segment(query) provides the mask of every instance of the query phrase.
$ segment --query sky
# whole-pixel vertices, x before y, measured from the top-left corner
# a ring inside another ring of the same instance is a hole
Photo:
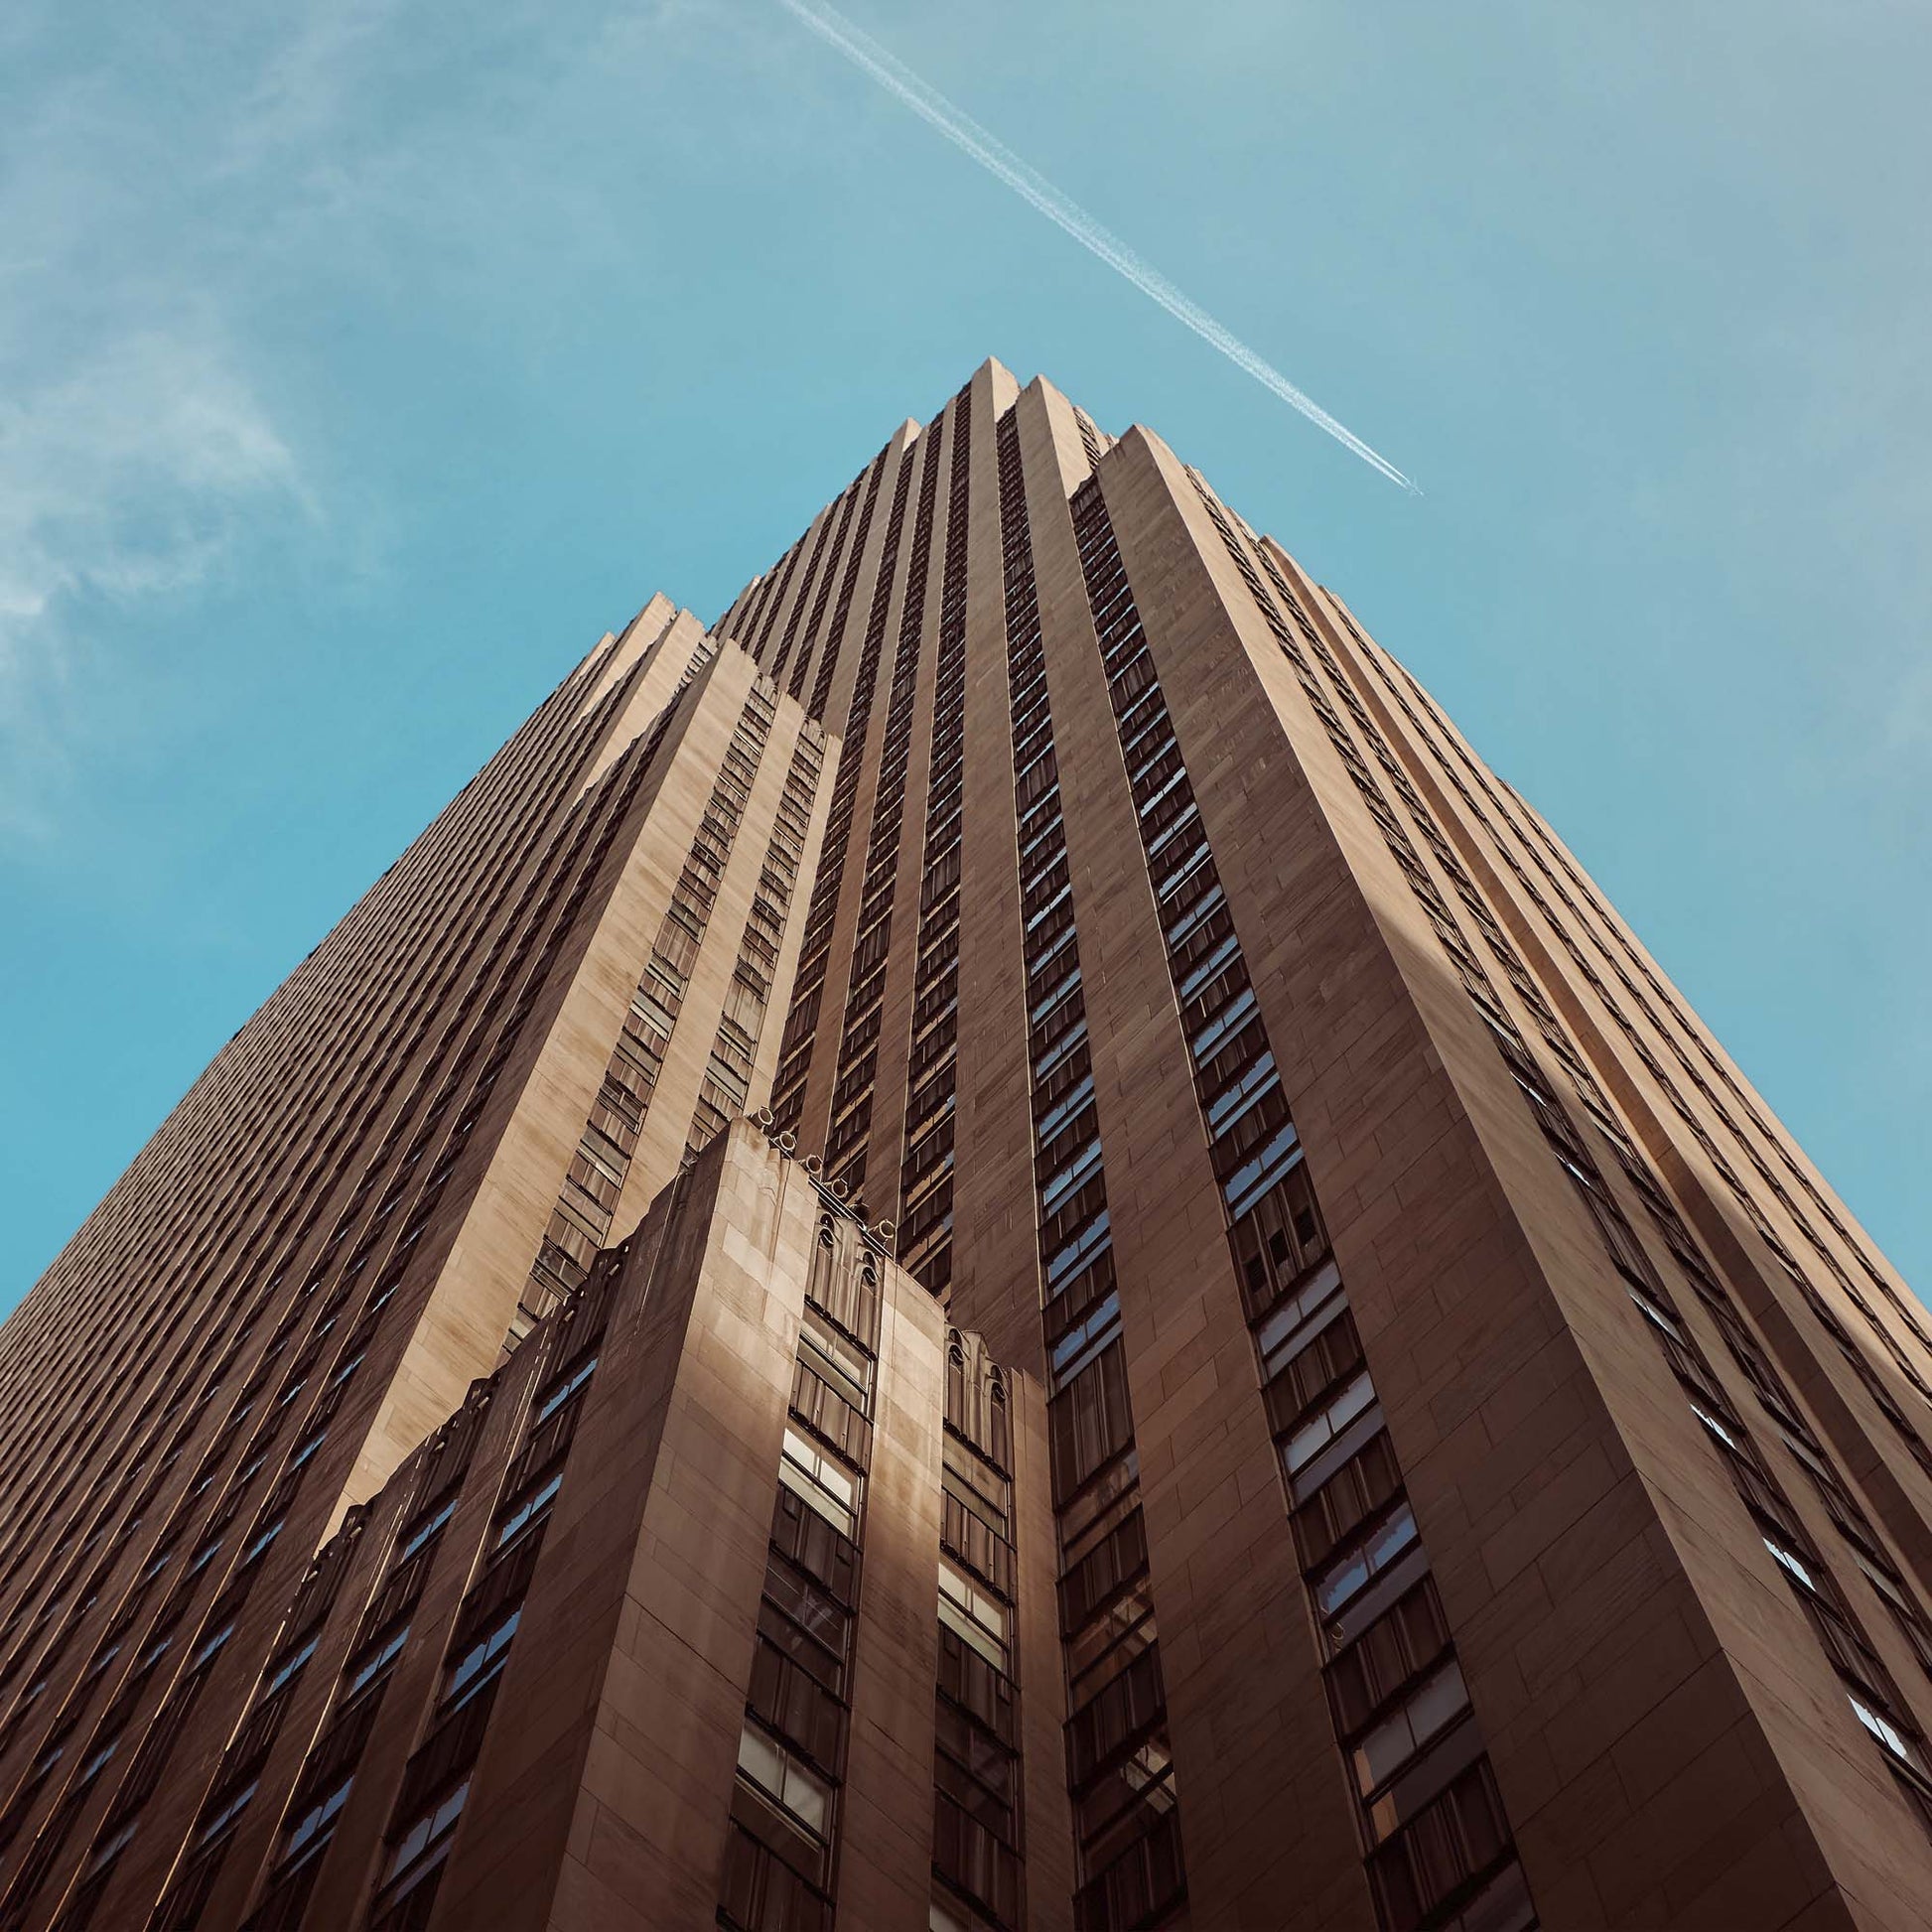
[[[1271,396],[768,0],[232,7],[194,0],[16,0],[0,17],[0,1310],[31,1284],[216,1049],[584,651],[658,590],[712,618],[909,416],[928,418],[986,354],[1050,377],[1114,432],[1143,420],[1349,604],[1561,832],[1907,1278],[1932,1287],[1932,1223],[1921,1182],[1931,1114],[1932,392],[1922,188],[1932,176],[1932,9],[1886,0],[1618,7],[1524,0],[1454,10],[1403,0],[846,2],[848,14],[1422,487],[1409,495]]]

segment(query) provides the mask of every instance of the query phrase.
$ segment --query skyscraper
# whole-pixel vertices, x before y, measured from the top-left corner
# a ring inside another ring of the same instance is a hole
[[[1114,442],[1055,390],[987,363],[924,430],[909,422],[709,630],[660,597],[586,659],[217,1058],[0,1334],[0,1925],[988,1927],[1909,1927],[1932,1918],[1932,1342],[1923,1311],[1551,831],[1347,610],[1142,428]]]

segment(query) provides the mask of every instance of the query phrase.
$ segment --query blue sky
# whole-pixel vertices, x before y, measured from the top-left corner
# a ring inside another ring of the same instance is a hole
[[[764,0],[257,8],[17,0],[0,23],[0,1308],[33,1280],[214,1050],[582,651],[658,588],[710,617],[909,415],[927,416],[986,353],[1052,377],[1114,430],[1145,420],[1350,603],[1561,830],[1908,1277],[1932,1283],[1922,1176],[1932,1102],[1931,945],[1932,405],[1922,186],[1932,175],[1932,12],[1873,0],[1706,6],[1242,4],[979,0],[947,9],[849,0],[848,12],[1424,486],[1412,499],[1292,414]]]

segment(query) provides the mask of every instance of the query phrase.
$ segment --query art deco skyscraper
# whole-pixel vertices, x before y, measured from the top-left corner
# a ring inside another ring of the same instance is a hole
[[[987,363],[923,431],[909,422],[709,630],[660,599],[597,648],[225,1049],[0,1334],[0,1925],[863,1927],[1908,1928],[1932,1918],[1932,1339],[1923,1311],[1549,829],[1347,611],[1144,429],[1113,442],[1054,389]]]

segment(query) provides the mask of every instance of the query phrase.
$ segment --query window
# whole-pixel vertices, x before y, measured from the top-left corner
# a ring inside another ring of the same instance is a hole
[[[981,1522],[993,1536],[1005,1540],[1010,1534],[1010,1482],[986,1461],[948,1435],[943,1446],[942,1490],[964,1511]]]
[[[1469,1705],[1467,1692],[1454,1658],[1449,1658],[1406,1695],[1350,1747],[1359,1793],[1365,1800],[1415,1756],[1422,1747]]]
[[[1477,1875],[1494,1868],[1509,1845],[1507,1825],[1488,1765],[1480,1761],[1470,1767],[1377,1851],[1369,1867],[1384,1923],[1407,1926],[1434,1922],[1437,1909]],[[1512,1862],[1481,1895],[1480,1904],[1456,1924],[1514,1929],[1534,1922],[1524,1895],[1519,1910],[1510,1910],[1513,1894],[1521,1893],[1520,1870]],[[1487,1910],[1495,1893],[1496,1911]],[[1504,1882],[1513,1873],[1514,1884]]]
[[[1332,1615],[1387,1567],[1417,1538],[1417,1527],[1406,1499],[1377,1523],[1350,1548],[1334,1559],[1315,1581],[1314,1591],[1322,1615]]]
[[[1123,1656],[1127,1659],[1069,1718],[1066,1730],[1068,1765],[1077,1798],[1084,1796],[1107,1770],[1137,1755],[1165,1722],[1166,1706],[1157,1645],[1118,1653],[1110,1668]]]
[[[1849,1700],[1855,1714],[1862,1725],[1877,1739],[1890,1755],[1923,1775],[1917,1754],[1904,1735],[1891,1721],[1856,1696],[1851,1696]]]
[[[1327,1253],[1328,1244],[1303,1164],[1298,1164],[1233,1227],[1231,1239],[1242,1274],[1251,1315],[1268,1311],[1278,1296]],[[1338,1282],[1329,1280],[1318,1295],[1305,1289],[1299,1298],[1305,1315]],[[1272,1345],[1273,1338],[1264,1338],[1264,1352]]]
[[[1744,1453],[1737,1441],[1722,1421],[1710,1413],[1701,1405],[1694,1401],[1691,1405],[1694,1413],[1710,1434],[1734,1455]]]
[[[942,1559],[938,1565],[939,1620],[1003,1671],[1007,1666],[1011,1613],[988,1589]]]
[[[1066,1498],[1129,1445],[1133,1435],[1123,1355],[1116,1336],[1054,1397],[1048,1416],[1057,1494]]]
[[[505,1653],[520,1622],[520,1604],[474,1642],[450,1668],[444,1693],[444,1704],[450,1708],[462,1702],[500,1670]]]
[[[809,1305],[804,1310],[799,1341],[799,1359],[846,1399],[850,1406],[864,1414],[869,1408],[874,1364],[867,1353],[836,1329],[828,1318]]]
[[[1105,1200],[1104,1177],[1096,1173],[1071,1201],[1041,1222],[1040,1243],[1045,1256],[1046,1291],[1049,1302],[1063,1294],[1070,1278],[1088,1265],[1110,1241],[1111,1223]]]
[[[199,1644],[186,1669],[192,1673],[209,1662],[219,1651],[229,1638],[234,1626],[232,1619]]]
[[[83,1881],[95,1877],[111,1864],[132,1840],[138,1827],[138,1819],[125,1824],[95,1850],[80,1874]]]
[[[558,1471],[551,1475],[522,1501],[499,1526],[494,1544],[497,1549],[503,1548],[532,1523],[545,1516],[561,1488],[562,1472]]]
[[[535,1429],[556,1413],[587,1384],[595,1372],[599,1357],[594,1353],[554,1389],[532,1416],[531,1427]]]
[[[375,1646],[354,1670],[344,1688],[344,1700],[351,1699],[385,1672],[405,1647],[409,1634],[409,1626],[405,1624]]]
[[[1763,1540],[1766,1548],[1783,1569],[1807,1591],[1815,1595],[1819,1593],[1819,1587],[1804,1562],[1789,1550],[1767,1536]]]
[[[833,1789],[827,1780],[759,1727],[749,1723],[742,1729],[738,1760],[740,1771],[799,1821],[820,1842],[828,1838]]]
[[[295,1861],[316,1846],[319,1840],[325,1841],[346,1800],[353,1780],[352,1775],[345,1777],[325,1796],[301,1815],[290,1828],[283,1846],[282,1862],[286,1864]]]
[[[404,1832],[384,1868],[382,1882],[386,1884],[445,1850],[460,1818],[468,1795],[469,1784],[467,1780],[418,1817]]]
[[[195,1842],[197,1849],[209,1845],[234,1825],[249,1804],[257,1788],[257,1781],[251,1779],[242,1789],[223,1803],[198,1833]]]
[[[773,1561],[768,1567],[759,1628],[790,1657],[801,1662],[820,1683],[836,1693],[842,1690],[851,1616],[833,1595],[784,1561]]]
[[[1076,1148],[1048,1177],[1042,1179],[1040,1194],[1040,1211],[1043,1216],[1056,1212],[1099,1168],[1101,1159],[1100,1143],[1096,1135]]]
[[[1343,1740],[1360,1731],[1450,1648],[1449,1628],[1420,1543],[1411,1541],[1395,1560],[1378,1568],[1373,1584],[1350,1598],[1341,1613],[1326,1622],[1322,1633],[1330,1662],[1326,1675],[1337,1736]]]
[[[1641,1293],[1631,1284],[1626,1281],[1625,1286],[1631,1301],[1650,1321],[1673,1341],[1682,1346],[1686,1340],[1681,1327],[1674,1317],[1664,1311],[1646,1295]]]
[[[1364,1413],[1375,1401],[1375,1393],[1366,1368],[1359,1369],[1321,1404],[1283,1445],[1283,1457],[1291,1478],[1304,1469],[1348,1424]]]
[[[794,1427],[786,1426],[779,1475],[781,1481],[846,1536],[854,1535],[858,1502],[858,1478],[828,1452],[820,1449]]]
[[[283,1520],[278,1518],[264,1529],[251,1541],[240,1559],[240,1567],[244,1569],[262,1556],[280,1534],[283,1527]]]
[[[103,1646],[95,1655],[89,1664],[82,1683],[91,1683],[110,1665],[121,1650],[120,1641],[113,1641]]]
[[[287,1659],[277,1667],[263,1687],[262,1697],[264,1701],[274,1696],[296,1677],[315,1654],[318,1638],[311,1636]]]

